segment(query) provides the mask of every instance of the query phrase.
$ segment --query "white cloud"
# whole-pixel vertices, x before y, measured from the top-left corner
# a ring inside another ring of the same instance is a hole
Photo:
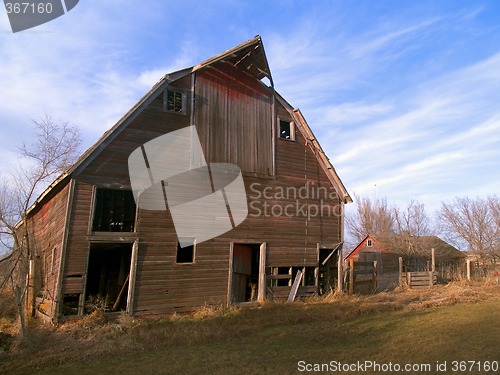
[[[475,36],[484,43],[487,32],[481,29],[464,42],[448,43],[455,31],[465,28],[481,14],[481,8],[452,13],[418,14],[409,20],[406,13],[385,15],[367,26],[348,15],[321,14],[321,3],[310,12],[295,12],[288,29],[266,25],[262,33],[276,89],[292,104],[301,108],[313,130],[349,190],[358,193],[376,191],[399,203],[411,197],[432,202],[441,200],[443,196],[472,192],[497,191],[499,182],[494,170],[500,158],[500,111],[496,100],[500,95],[500,55],[497,51],[475,56],[467,55],[467,49],[474,47]],[[164,74],[193,65],[230,46],[226,30],[231,30],[238,35],[247,33],[251,26],[238,27],[251,9],[249,5],[226,3],[215,10],[206,5],[189,4],[203,23],[227,5],[233,10],[243,9],[223,31],[213,31],[218,46],[203,45],[199,34],[212,29],[209,25],[186,24],[185,19],[175,19],[174,9],[184,10],[185,4],[145,1],[139,8],[136,2],[115,0],[104,2],[90,0],[81,3],[66,16],[26,33],[11,34],[5,14],[0,15],[0,134],[3,144],[0,156],[11,159],[21,137],[28,138],[29,118],[39,118],[46,112],[57,118],[77,122],[85,136],[85,146],[89,146],[110,127]],[[468,56],[462,61],[455,61],[456,56]],[[440,44],[432,44],[442,38],[446,41]]]
[[[371,35],[363,35],[362,40],[348,49],[350,55],[352,59],[359,59],[367,56],[370,57],[379,52],[384,52],[388,49],[393,49],[395,45],[400,46],[405,39],[415,33],[424,31],[431,26],[434,25],[442,19],[442,17],[436,17],[434,18],[415,23],[411,22],[409,26],[395,25],[388,30],[392,31],[386,31],[381,32],[377,31]],[[396,30],[392,32],[394,26]]]
[[[319,126],[327,125],[352,124],[361,122],[373,118],[382,116],[390,112],[394,107],[388,103],[373,103],[351,102],[349,103],[344,103],[337,105],[327,105],[321,108],[321,113],[317,114],[319,118],[317,124]]]

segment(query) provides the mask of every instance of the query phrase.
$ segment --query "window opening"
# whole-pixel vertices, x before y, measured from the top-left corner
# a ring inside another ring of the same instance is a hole
[[[279,119],[279,138],[282,139],[290,140],[294,140],[294,133],[293,122],[289,121],[290,120]]]
[[[288,278],[279,278],[277,281],[277,286],[287,286],[291,285],[292,281],[292,278],[291,271],[290,267],[278,267],[278,275],[288,275]]]
[[[184,114],[186,113],[187,97],[185,92],[181,90],[178,90],[170,88],[165,91],[164,96],[164,111],[180,113]]]
[[[136,209],[133,193],[127,190],[117,190],[97,188],[95,194],[94,218],[92,227],[93,231],[114,232],[133,232],[135,219]]]
[[[192,263],[194,262],[194,258],[196,241],[195,239],[190,239],[190,240],[186,242],[192,243],[190,245],[183,247],[182,248],[180,242],[177,243],[176,263]],[[184,239],[183,242],[184,244]]]

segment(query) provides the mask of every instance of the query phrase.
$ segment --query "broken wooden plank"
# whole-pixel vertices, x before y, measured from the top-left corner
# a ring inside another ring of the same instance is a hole
[[[302,276],[302,272],[299,270],[297,273],[288,298],[288,302],[292,302],[295,300],[297,293],[299,287],[301,282]]]
[[[125,289],[128,283],[130,275],[130,272],[129,272],[122,286],[115,302],[113,306],[113,311],[117,311],[119,307],[121,301],[125,292]]]

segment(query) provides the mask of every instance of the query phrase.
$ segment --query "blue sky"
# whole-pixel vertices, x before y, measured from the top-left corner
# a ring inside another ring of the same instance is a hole
[[[4,170],[16,167],[17,145],[30,139],[30,120],[49,114],[56,119],[69,120],[80,127],[84,136],[84,148],[89,147],[127,111],[165,73],[194,65],[258,34],[262,36],[276,88],[294,106],[300,108],[350,193],[373,197],[387,197],[388,202],[403,207],[412,199],[420,200],[430,212],[457,196],[483,197],[500,191],[500,3],[496,1],[272,1],[176,1],[82,0],[70,13],[39,27],[12,34],[5,9],[0,9],[0,155]]]

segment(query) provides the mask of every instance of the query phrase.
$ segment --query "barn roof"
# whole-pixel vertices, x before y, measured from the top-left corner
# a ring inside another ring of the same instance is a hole
[[[193,70],[198,70],[211,65],[216,62],[225,61],[231,62],[235,66],[243,70],[252,76],[260,80],[265,77],[269,79],[272,87],[273,85],[273,81],[267,59],[262,42],[261,38],[259,35],[237,46],[208,59],[194,67]]]
[[[417,243],[420,247],[418,254],[423,256],[430,257],[431,255],[431,249],[434,248],[435,250],[435,255],[437,259],[459,259],[467,257],[463,252],[457,249],[453,246],[436,236],[417,236],[416,239]]]
[[[412,238],[417,249],[413,254],[416,256],[430,258],[433,247],[435,250],[435,255],[437,260],[451,259],[461,259],[467,257],[464,253],[441,239],[437,236],[414,236]],[[344,259],[348,260],[362,249],[367,239],[372,239],[376,245],[375,248],[377,247],[384,252],[391,253],[404,254],[398,247],[396,237],[390,237],[383,240],[385,244],[368,234]]]
[[[380,250],[385,252],[388,250],[382,244],[381,242],[380,242],[370,235],[367,235],[345,258],[345,260],[348,260],[360,251],[364,246],[364,245],[368,239],[371,239],[377,246]]]
[[[87,167],[137,116],[172,82],[182,78],[196,71],[205,69],[218,62],[227,61],[242,69],[252,76],[259,80],[267,78],[276,96],[282,99],[274,89],[274,85],[261,37],[257,36],[204,61],[197,65],[164,75],[130,110],[126,112],[118,122],[101,136],[96,143],[86,150],[80,157],[68,170],[64,172],[51,184],[43,192],[28,209],[29,214],[57,187],[62,188],[70,179],[70,175],[77,175]],[[344,203],[353,202],[330,162],[319,145],[302,115],[298,109],[294,109],[287,103],[288,107],[292,108],[291,113],[307,135],[306,139],[311,141],[318,152],[318,160],[322,165],[327,175],[336,188]]]

